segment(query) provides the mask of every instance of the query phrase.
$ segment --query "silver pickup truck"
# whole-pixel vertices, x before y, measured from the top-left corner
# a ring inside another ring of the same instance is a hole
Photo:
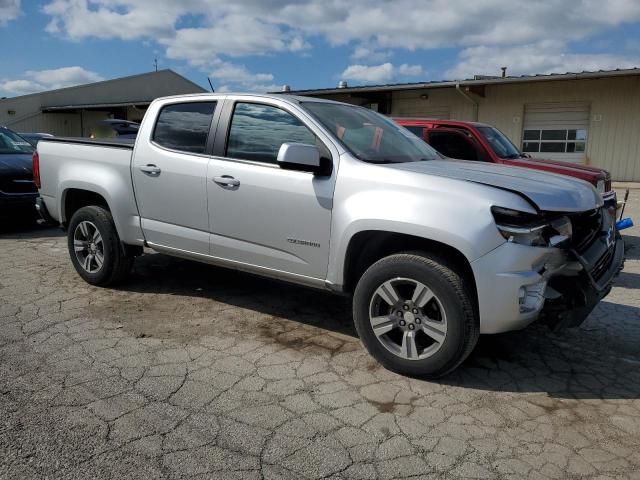
[[[104,286],[123,280],[143,248],[353,296],[353,317],[360,339],[371,354],[387,368],[404,374],[437,377],[454,370],[474,348],[479,335],[521,329],[538,319],[555,327],[579,325],[609,290],[624,261],[624,245],[609,215],[602,212],[602,200],[590,184],[566,177],[511,167],[446,160],[403,127],[370,110],[341,103],[289,96],[200,94],[159,99],[151,104],[134,143],[51,138],[41,140],[34,158],[34,174],[39,190],[38,210],[67,229],[69,253],[76,271],[90,284]]]

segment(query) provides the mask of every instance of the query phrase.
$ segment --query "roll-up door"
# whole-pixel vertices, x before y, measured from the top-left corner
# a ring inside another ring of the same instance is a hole
[[[584,102],[573,102],[569,103],[555,103],[533,104],[526,105],[525,109],[522,147],[523,151],[535,157],[552,159],[578,163],[584,163],[586,159],[586,150],[590,113],[589,104]]]

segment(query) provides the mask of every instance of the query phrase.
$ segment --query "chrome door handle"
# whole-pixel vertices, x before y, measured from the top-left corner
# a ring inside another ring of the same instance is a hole
[[[143,166],[139,167],[140,170],[145,173],[150,175],[154,175],[156,176],[160,174],[161,173],[161,169],[155,165],[151,164],[150,164]]]
[[[240,185],[240,181],[228,175],[224,175],[222,176],[218,176],[213,178],[213,181],[218,184],[224,186],[229,186],[236,187]]]

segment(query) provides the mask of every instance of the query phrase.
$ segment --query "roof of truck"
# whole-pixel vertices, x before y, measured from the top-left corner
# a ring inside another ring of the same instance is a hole
[[[294,95],[273,94],[267,93],[243,92],[223,92],[219,93],[215,92],[213,93],[201,93],[177,95],[158,98],[157,100],[161,100],[181,98],[210,98],[214,99],[230,97],[249,97],[266,98],[276,100],[288,100],[293,103],[309,102],[328,103],[343,103],[327,99]]]

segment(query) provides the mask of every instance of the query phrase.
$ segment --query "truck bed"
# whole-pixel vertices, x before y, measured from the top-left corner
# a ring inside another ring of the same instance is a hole
[[[48,138],[39,142],[38,147],[41,181],[40,195],[51,217],[64,224],[70,220],[65,210],[74,195],[82,195],[83,190],[101,196],[111,211],[122,241],[135,245],[140,244],[143,239],[134,195],[131,174],[131,162],[135,140],[128,139]]]

